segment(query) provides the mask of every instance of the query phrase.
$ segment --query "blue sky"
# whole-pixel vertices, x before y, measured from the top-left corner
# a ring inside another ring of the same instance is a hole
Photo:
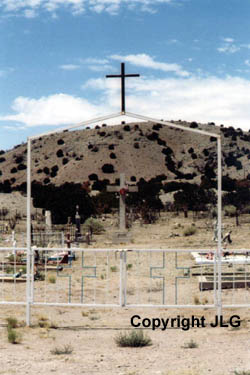
[[[7,149],[25,141],[28,136],[120,111],[120,80],[104,78],[106,74],[119,74],[121,62],[126,62],[126,73],[139,73],[141,78],[128,78],[126,84],[126,107],[127,111],[161,119],[213,122],[246,130],[250,130],[250,0],[0,0],[0,40],[1,44],[0,61],[0,149]]]

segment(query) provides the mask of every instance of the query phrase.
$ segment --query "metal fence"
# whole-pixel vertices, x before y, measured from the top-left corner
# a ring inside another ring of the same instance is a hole
[[[222,308],[250,307],[250,255],[250,251],[245,249],[223,254],[219,257],[217,250],[211,249],[188,250],[180,249],[151,249],[146,250],[132,249],[126,250],[122,249],[112,250],[103,249],[59,248],[40,248],[32,247],[30,261],[27,261],[26,248],[12,248],[10,254],[10,248],[0,248],[0,304],[21,304],[26,305],[26,324],[30,324],[32,306],[128,307],[202,308],[212,308],[217,311],[217,315],[221,315]]]
[[[36,245],[40,247],[44,247],[50,245],[56,244],[60,246],[64,247],[64,232],[62,231],[57,231],[49,232],[43,231],[45,232],[32,232],[31,235],[31,239],[32,245]]]

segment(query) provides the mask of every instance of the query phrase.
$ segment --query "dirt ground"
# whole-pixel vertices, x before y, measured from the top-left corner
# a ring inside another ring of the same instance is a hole
[[[194,309],[158,308],[140,308],[116,307],[112,308],[68,307],[32,307],[32,327],[25,327],[25,306],[9,306],[1,305],[0,314],[0,357],[1,361],[0,374],[70,374],[155,375],[204,375],[208,374],[221,375],[250,374],[250,319],[249,308],[223,309],[224,322],[228,322],[231,315],[240,315],[241,327],[211,327],[210,323],[214,321],[216,310],[199,305]],[[141,226],[136,222],[131,230],[134,242],[125,247],[137,249],[162,248],[199,248],[214,247],[213,237],[212,220],[206,218],[197,220],[192,217],[185,219],[181,216],[171,217],[166,214],[162,216],[156,224]],[[192,328],[185,330],[178,328],[169,328],[165,330],[145,328],[144,332],[152,339],[152,345],[141,348],[121,348],[116,344],[115,339],[119,333],[135,331],[131,324],[132,315],[138,315],[142,318],[187,318],[193,316],[205,319],[206,327]],[[241,227],[235,227],[234,219],[224,219],[225,231],[232,229],[232,243],[230,249],[248,248],[250,236],[249,229],[249,216],[241,217]],[[199,292],[196,278],[192,281],[182,280],[183,302],[186,294],[191,294],[190,301],[194,303],[194,298],[205,299],[208,304],[213,302],[213,291]],[[106,229],[105,234],[94,237],[95,241],[89,248],[114,248],[118,246],[110,244],[114,227],[114,218],[107,218],[103,223]],[[18,321],[19,326],[16,330],[20,337],[20,344],[8,343],[6,317],[15,317]],[[128,273],[129,287],[131,302],[136,295],[135,260]],[[235,294],[240,301],[242,297],[250,303],[249,290],[232,292],[228,289],[225,294],[229,302],[235,301]],[[183,230],[193,222],[197,229],[195,234],[187,237],[183,236]],[[141,276],[140,297],[148,296],[145,274]],[[39,299],[43,293],[44,283],[35,281],[35,298]],[[112,297],[114,292],[113,285],[119,275],[119,271],[110,273],[111,287],[108,295]],[[105,269],[112,266],[113,258],[101,271],[100,282],[105,283]],[[55,350],[64,350],[66,345],[73,351],[69,354],[55,354]],[[155,289],[153,296],[158,303],[162,296],[162,292]],[[55,285],[61,294],[60,282],[67,282],[65,278],[58,278]],[[187,257],[180,265],[190,266],[192,259]],[[21,286],[17,291],[25,292],[25,287]],[[195,343],[197,347],[189,348],[191,342]],[[48,285],[49,289],[53,287],[52,283]]]

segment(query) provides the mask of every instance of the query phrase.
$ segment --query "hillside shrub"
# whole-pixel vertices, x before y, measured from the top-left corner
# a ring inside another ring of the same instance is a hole
[[[135,142],[134,144],[134,148],[137,149],[141,148],[140,147],[138,142]]]
[[[158,145],[162,146],[166,146],[166,141],[159,138],[157,140]]]
[[[111,164],[104,164],[102,167],[102,169],[103,173],[107,173],[108,174],[116,172],[114,170],[114,166]]]
[[[198,126],[197,122],[192,122],[191,121],[190,128],[198,128]]]
[[[7,160],[3,157],[0,158],[0,163],[5,162]]]
[[[130,131],[131,129],[129,125],[125,125],[123,128],[124,131]]]
[[[52,167],[51,170],[50,176],[52,177],[52,178],[56,176],[59,169],[57,165],[56,165]]]
[[[22,163],[18,165],[17,169],[19,170],[23,170],[27,169],[27,166],[24,164]]]
[[[17,169],[18,168],[14,167],[10,170],[10,173],[15,174],[13,173],[17,173]]]
[[[152,128],[154,130],[159,131],[162,127],[162,125],[160,124],[154,124]]]
[[[116,159],[116,157],[115,153],[111,152],[113,153],[109,153],[111,154],[109,155],[111,159]]]
[[[50,169],[48,167],[44,167],[43,172],[47,175],[51,174],[50,173]]]
[[[109,150],[114,150],[114,148],[115,148],[113,144],[111,144],[108,146]]]
[[[93,181],[98,180],[98,175],[94,173],[93,173],[88,176],[88,177],[90,181]]]
[[[201,152],[203,152],[204,156],[209,156],[209,151],[206,149],[205,149]]]
[[[56,153],[57,157],[59,158],[64,156],[64,154],[62,150],[63,149],[59,149]]]
[[[18,164],[23,162],[23,156],[19,155],[21,156],[17,156],[15,160],[16,164]]]
[[[67,158],[63,158],[62,160],[62,164],[65,165],[69,162],[69,159]]]
[[[169,155],[173,154],[173,150],[169,147],[165,147],[167,148],[163,148],[162,151],[163,154],[168,156]]]
[[[157,140],[159,136],[158,133],[154,132],[153,132],[152,133],[147,135],[147,139],[151,141],[156,141]]]
[[[63,145],[65,143],[63,139],[59,139],[57,142],[58,145]]]

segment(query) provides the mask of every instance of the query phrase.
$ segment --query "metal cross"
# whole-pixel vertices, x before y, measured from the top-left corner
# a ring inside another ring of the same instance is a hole
[[[121,74],[119,75],[106,75],[106,78],[121,78],[121,112],[124,113],[125,113],[125,78],[130,77],[138,77],[141,75],[137,74],[125,74],[125,63],[121,63]]]
[[[125,183],[125,174],[121,172],[120,177],[120,185],[118,186],[107,185],[107,191],[110,192],[119,192],[120,194],[119,209],[119,227],[120,231],[125,232],[126,230],[126,205],[125,203],[126,193],[131,192],[138,192],[138,187],[136,186],[127,186]]]
[[[166,294],[166,276],[164,276],[164,271],[166,271],[166,254],[163,250],[162,257],[162,265],[160,266],[150,266],[150,278],[154,279],[158,279],[162,280],[162,305],[166,304],[165,300]],[[183,279],[190,278],[190,267],[181,267],[178,265],[178,261],[177,252],[175,252],[175,270],[182,270],[182,274],[180,275],[175,276],[175,305],[179,304],[178,303],[178,281],[179,279]],[[161,274],[155,275],[153,275],[154,271],[157,271]]]

